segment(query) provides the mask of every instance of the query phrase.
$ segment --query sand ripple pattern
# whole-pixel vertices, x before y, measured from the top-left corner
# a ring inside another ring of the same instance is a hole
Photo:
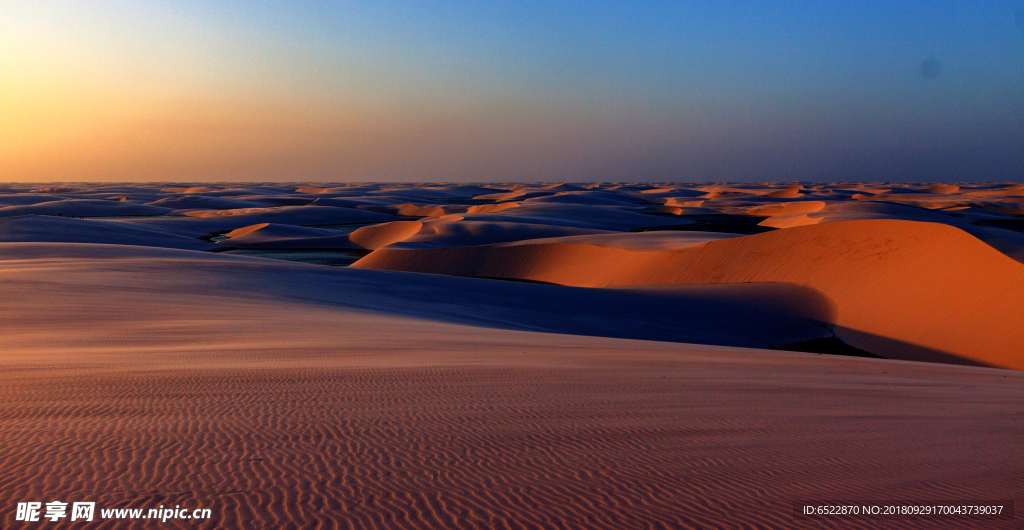
[[[830,392],[822,392],[825,379],[792,362],[775,367],[771,380],[762,379],[758,362],[707,365],[663,362],[573,369],[437,367],[386,369],[250,369],[157,371],[121,373],[35,368],[6,370],[0,378],[0,498],[4,527],[15,527],[13,505],[20,500],[94,500],[103,507],[211,507],[215,518],[205,523],[123,521],[103,527],[144,528],[469,528],[492,529],[565,528],[821,528],[790,517],[790,500],[823,497],[920,499],[1021,498],[1024,429],[1019,404],[1024,396],[1021,376],[986,370],[969,381],[912,364],[831,361],[814,367],[834,372]],[[933,521],[900,521],[889,528],[999,528],[990,521],[942,526]],[[853,521],[835,528],[875,528],[878,521]]]

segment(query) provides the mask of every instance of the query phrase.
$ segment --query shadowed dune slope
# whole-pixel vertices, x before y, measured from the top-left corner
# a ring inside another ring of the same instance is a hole
[[[67,199],[4,207],[0,208],[0,217],[9,217],[27,215],[69,216],[99,217],[108,216],[157,216],[166,214],[172,210],[167,208],[106,200],[80,199]]]
[[[714,241],[675,252],[640,252],[565,243],[416,250],[378,250],[356,263],[357,267],[457,275],[531,280],[578,286],[599,287],[653,284],[780,282],[801,285],[821,292],[836,304],[837,312],[830,322],[839,338],[854,346],[889,358],[972,363],[1024,370],[1024,305],[1024,266],[968,234],[949,225],[893,220],[866,220],[797,227],[751,236]]]
[[[557,225],[510,222],[447,220],[441,219],[424,222],[420,230],[401,241],[394,244],[395,248],[419,248],[472,246],[520,241],[533,239],[610,233],[608,231]]]
[[[4,295],[17,302],[17,314],[0,314],[9,331],[27,321],[39,324],[66,323],[77,310],[94,319],[116,307],[115,327],[131,320],[193,320],[227,298],[261,305],[270,301],[316,305],[323,311],[344,310],[495,328],[678,342],[770,348],[829,336],[818,323],[835,313],[831,302],[812,289],[783,284],[699,285],[609,289],[592,289],[455,277],[327,267],[228,255],[109,245],[26,244],[0,244],[0,281],[9,282]],[[176,310],[160,301],[159,292],[172,293],[177,302],[186,301],[191,310]],[[79,344],[92,332],[105,337],[111,330],[99,324],[75,332]],[[238,317],[238,306],[213,311],[213,322]],[[53,301],[61,294],[73,302],[70,306]],[[289,311],[281,312],[281,324],[287,326]],[[146,308],[157,311],[158,316],[145,316]],[[90,311],[89,299],[98,305]],[[132,340],[139,345],[142,335]]]
[[[149,206],[154,206],[178,210],[195,209],[212,209],[217,210],[250,208],[255,208],[267,206],[256,201],[246,200],[242,200],[235,198],[211,197],[193,194],[176,197],[169,197],[160,199],[146,204]]]
[[[38,242],[87,243],[176,248],[190,250],[208,250],[215,247],[211,244],[197,239],[180,236],[160,229],[102,220],[36,215],[25,215],[16,217],[0,217],[0,242]]]
[[[351,243],[348,234],[343,234],[335,230],[329,230],[316,228],[266,223],[261,223],[233,230],[224,235],[228,238],[216,243],[222,247],[248,249],[304,249],[308,248],[319,249],[333,248],[348,249],[359,248]]]

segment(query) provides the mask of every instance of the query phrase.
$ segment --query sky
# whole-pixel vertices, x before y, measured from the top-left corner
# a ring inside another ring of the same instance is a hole
[[[764,1],[759,0],[438,2],[166,1],[0,0],[0,181],[483,181],[1024,181],[1024,0]]]

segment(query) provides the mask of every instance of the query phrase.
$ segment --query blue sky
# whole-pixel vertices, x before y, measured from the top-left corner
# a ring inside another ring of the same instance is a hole
[[[0,179],[7,180],[686,180],[857,180],[936,181],[1024,179],[1024,30],[1017,21],[1024,1],[801,2],[520,2],[510,5],[487,2],[12,2],[0,5]]]

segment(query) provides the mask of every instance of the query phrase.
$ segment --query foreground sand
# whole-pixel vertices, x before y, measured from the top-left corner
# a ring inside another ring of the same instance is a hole
[[[213,509],[213,521],[178,525],[191,528],[815,528],[830,526],[791,517],[793,499],[1012,500],[1024,507],[1024,373],[995,369],[495,329],[539,327],[547,315],[493,306],[451,303],[441,297],[447,288],[472,300],[510,282],[410,275],[389,293],[399,273],[331,269],[180,251],[87,245],[5,245],[0,246],[0,367],[0,527],[15,527],[13,503],[29,500],[95,500],[99,505],[148,508],[176,504]],[[835,528],[1013,528],[1018,521],[846,521]],[[176,525],[137,522],[136,527],[172,528]]]

